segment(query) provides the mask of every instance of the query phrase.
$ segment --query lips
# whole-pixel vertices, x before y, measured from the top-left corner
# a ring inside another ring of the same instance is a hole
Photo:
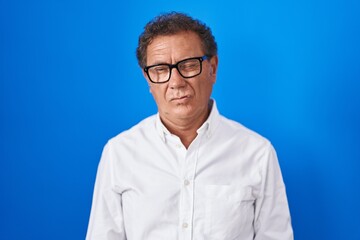
[[[189,98],[189,95],[182,95],[184,96],[174,97],[170,99],[172,100],[179,100],[187,98]]]
[[[182,95],[184,96],[175,97],[171,98],[171,101],[185,101],[190,98],[190,95]]]

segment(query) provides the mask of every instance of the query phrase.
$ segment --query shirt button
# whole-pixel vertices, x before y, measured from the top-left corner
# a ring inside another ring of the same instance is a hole
[[[183,223],[182,227],[185,228],[189,227],[188,226],[188,224],[187,223]]]
[[[189,180],[184,180],[184,185],[187,186],[190,184]]]

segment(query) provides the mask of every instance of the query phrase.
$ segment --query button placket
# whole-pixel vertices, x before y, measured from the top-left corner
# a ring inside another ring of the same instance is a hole
[[[192,240],[193,225],[194,203],[194,184],[196,172],[196,167],[197,165],[199,148],[202,137],[200,133],[198,136],[190,146],[187,150],[183,164],[181,174],[182,178],[181,199],[181,208],[180,217],[181,221],[180,225],[182,229],[180,232],[180,240]]]
[[[193,151],[188,149],[183,164],[183,169],[181,174],[182,178],[182,186],[181,190],[182,200],[182,212],[180,213],[181,225],[182,231],[180,239],[185,240],[191,240],[192,234],[192,224],[193,212],[192,214],[193,208],[193,174],[194,160],[195,162],[194,156],[196,156]]]

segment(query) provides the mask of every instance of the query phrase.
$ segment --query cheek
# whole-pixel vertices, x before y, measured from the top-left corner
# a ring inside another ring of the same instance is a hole
[[[154,87],[153,85],[151,88],[150,86],[150,91],[154,98],[157,103],[160,103],[165,101],[166,99],[166,88],[162,88],[158,86]]]
[[[201,79],[200,83],[196,86],[197,91],[203,95],[208,95],[212,88],[213,84],[210,77],[206,78],[208,79]]]

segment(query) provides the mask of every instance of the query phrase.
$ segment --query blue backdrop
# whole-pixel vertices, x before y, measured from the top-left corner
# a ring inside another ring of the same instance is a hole
[[[138,36],[147,22],[158,13],[173,10],[182,11],[201,19],[211,27],[219,45],[219,72],[213,95],[222,114],[240,122],[270,139],[277,150],[287,189],[295,236],[299,240],[319,240],[360,239],[360,163],[360,2],[355,0],[249,1],[120,1],[52,0],[34,1],[0,0],[0,213],[0,238],[4,240],[21,239],[84,239],[87,226],[96,171],[102,149],[107,140],[156,111],[156,107],[136,62],[135,51]]]

